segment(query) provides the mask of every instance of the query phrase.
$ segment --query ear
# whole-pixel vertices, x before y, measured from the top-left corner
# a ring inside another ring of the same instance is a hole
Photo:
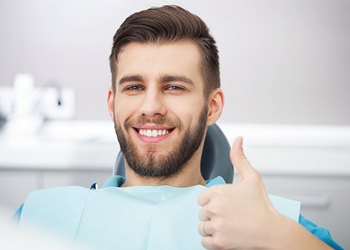
[[[224,104],[224,96],[223,91],[219,88],[215,88],[210,94],[208,100],[208,116],[207,125],[209,126],[215,123],[219,118],[222,112]]]
[[[113,119],[114,109],[114,93],[112,88],[109,88],[107,96],[107,101],[109,113],[111,118]]]

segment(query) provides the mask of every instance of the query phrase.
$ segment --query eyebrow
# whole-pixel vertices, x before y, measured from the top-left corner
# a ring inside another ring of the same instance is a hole
[[[194,85],[193,81],[190,78],[183,76],[165,75],[160,78],[160,82],[164,83],[175,82],[183,82],[192,85]],[[120,79],[118,83],[120,85],[127,82],[143,82],[143,78],[139,75],[129,75],[131,76],[126,76]]]
[[[173,82],[182,82],[192,85],[194,85],[193,81],[189,78],[184,76],[178,76],[166,75],[162,77],[161,76],[160,82],[166,83]]]
[[[120,79],[118,83],[120,85],[126,82],[142,82],[143,80],[143,78],[139,75],[133,75],[129,76],[126,76]]]

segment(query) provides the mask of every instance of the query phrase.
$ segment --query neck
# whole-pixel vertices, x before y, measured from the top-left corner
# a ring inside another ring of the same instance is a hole
[[[141,176],[135,173],[127,164],[125,161],[126,171],[126,180],[122,187],[139,186],[154,186],[167,185],[177,187],[188,187],[196,185],[201,185],[205,186],[205,181],[201,174],[200,167],[200,155],[197,151],[189,161],[185,165],[180,172],[173,176],[169,177],[151,177]]]

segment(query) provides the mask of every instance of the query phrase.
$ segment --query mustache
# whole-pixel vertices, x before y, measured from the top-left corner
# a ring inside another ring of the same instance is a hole
[[[171,118],[163,116],[147,117],[149,116],[139,116],[139,117],[132,119],[131,118],[126,120],[124,124],[125,128],[127,129],[132,127],[136,125],[143,125],[149,123],[151,123],[157,125],[161,125],[171,127],[176,127],[180,129],[182,129],[183,125],[179,118]]]

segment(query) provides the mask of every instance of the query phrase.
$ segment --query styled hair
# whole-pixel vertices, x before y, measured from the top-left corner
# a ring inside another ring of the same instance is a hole
[[[109,59],[112,76],[112,87],[115,92],[118,56],[122,48],[128,44],[134,42],[139,42],[143,43],[152,42],[169,42],[183,40],[189,40],[194,42],[198,47],[201,53],[201,68],[203,79],[206,85],[205,90],[206,96],[214,89],[220,87],[220,74],[218,50],[214,39],[210,34],[207,25],[197,16],[178,6],[172,5],[166,5],[161,7],[147,9],[133,14],[127,17],[115,34],[113,38],[113,45]]]

